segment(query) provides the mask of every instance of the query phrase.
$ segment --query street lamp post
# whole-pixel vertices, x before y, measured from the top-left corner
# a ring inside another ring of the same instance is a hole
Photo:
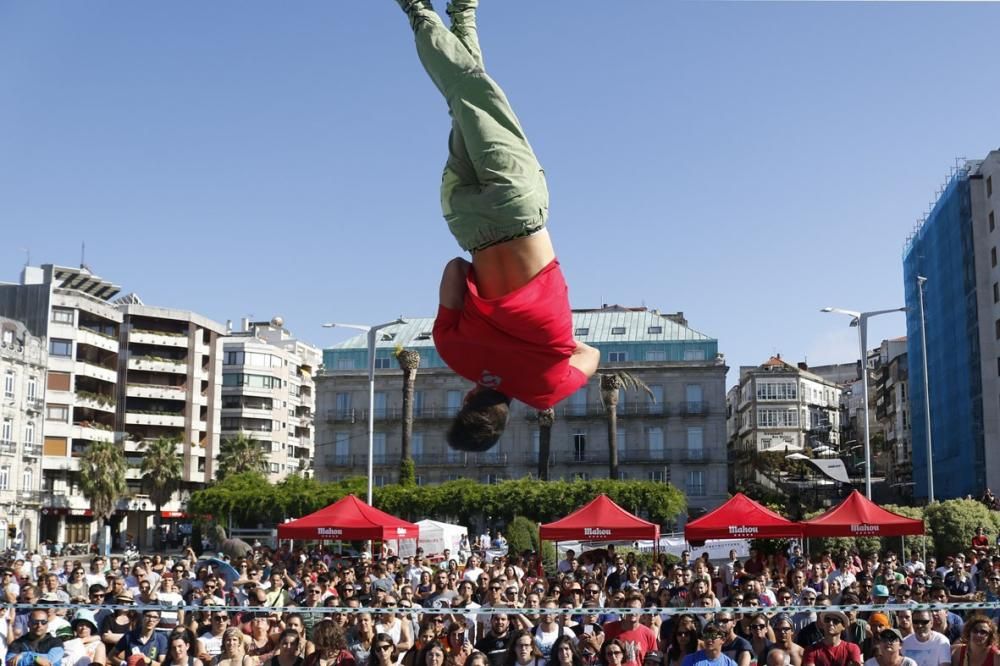
[[[382,329],[393,326],[408,323],[401,317],[394,321],[372,326],[338,323],[324,323],[323,328],[347,328],[367,332],[369,395],[368,426],[368,454],[367,477],[367,504],[372,507],[373,499],[373,460],[374,438],[374,407],[375,385],[375,351],[378,332]]]
[[[931,417],[930,410],[928,366],[927,359],[927,347],[924,302],[924,288],[927,278],[918,275],[917,278],[920,308],[922,347],[922,357],[924,388],[925,423],[926,433],[927,478],[928,490],[928,503],[935,502],[932,451]]]
[[[906,311],[906,307],[866,312],[861,312],[829,307],[821,308],[821,312],[845,314],[852,317],[850,326],[859,328],[859,337],[863,400],[864,435],[865,479],[865,496],[871,500],[871,484],[872,472],[870,442],[867,357],[867,321],[872,317],[884,314]]]

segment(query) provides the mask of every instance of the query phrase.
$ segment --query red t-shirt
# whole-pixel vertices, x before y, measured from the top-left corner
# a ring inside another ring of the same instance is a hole
[[[815,665],[816,666],[847,666],[852,663],[863,664],[859,645],[842,639],[837,646],[829,646],[823,641],[819,641],[805,649],[802,660],[803,666]]]
[[[644,624],[637,624],[634,628],[623,631],[620,620],[606,623],[603,627],[606,642],[616,638],[622,641],[625,647],[622,666],[640,666],[643,662],[645,655],[650,652],[658,649],[658,642],[655,632]]]
[[[485,299],[480,296],[472,268],[467,277],[468,290],[461,311],[440,306],[432,333],[437,351],[450,368],[463,377],[537,409],[547,409],[570,395],[588,380],[583,373],[568,363],[576,347],[568,298],[568,290],[557,260],[553,260],[527,284],[499,298]]]

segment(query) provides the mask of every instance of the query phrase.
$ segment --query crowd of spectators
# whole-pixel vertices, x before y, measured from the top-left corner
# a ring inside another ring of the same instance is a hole
[[[372,666],[799,666],[1000,666],[995,610],[824,610],[829,606],[1000,601],[1000,558],[981,529],[967,552],[924,561],[916,550],[902,559],[893,553],[822,552],[807,558],[797,546],[786,553],[768,555],[752,550],[748,559],[731,554],[722,564],[685,552],[677,562],[611,546],[578,555],[568,550],[547,573],[535,553],[501,554],[494,548],[474,548],[465,540],[455,555],[445,550],[443,557],[347,556],[322,548],[255,547],[252,555],[227,562],[197,558],[190,549],[181,554],[143,556],[131,561],[100,556],[56,561],[37,555],[16,559],[0,571],[7,607],[0,615],[0,655],[8,666]]]

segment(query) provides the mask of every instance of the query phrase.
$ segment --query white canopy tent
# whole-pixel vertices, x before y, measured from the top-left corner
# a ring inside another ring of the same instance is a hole
[[[453,556],[457,557],[462,536],[467,534],[468,528],[458,525],[425,519],[416,523],[419,527],[419,545],[423,550],[425,555],[430,556],[442,554],[446,548],[450,550]]]

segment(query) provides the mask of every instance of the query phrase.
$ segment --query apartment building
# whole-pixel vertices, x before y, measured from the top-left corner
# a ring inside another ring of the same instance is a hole
[[[733,485],[751,482],[771,485],[762,470],[755,468],[752,463],[753,453],[774,453],[789,454],[818,449],[821,445],[838,450],[840,443],[840,417],[841,387],[809,371],[805,364],[793,365],[775,355],[759,366],[741,366],[739,384],[729,390],[728,430],[734,463]]]
[[[244,319],[238,332],[229,331],[223,342],[222,409],[222,437],[227,438],[243,433],[257,440],[267,454],[269,479],[273,482],[279,481],[291,473],[312,474],[314,453],[315,374],[321,364],[322,356],[319,348],[297,339],[285,327],[282,317],[275,317],[269,321],[254,322]]]
[[[152,544],[155,506],[144,495],[140,473],[145,445],[161,438],[175,440],[177,454],[184,461],[180,486],[169,503],[161,508],[164,526],[183,520],[182,507],[191,491],[212,480],[220,445],[221,411],[221,341],[225,333],[225,326],[193,312],[145,305],[135,294],[129,294],[115,303],[122,316],[121,341],[118,372],[117,419],[128,466],[127,477],[130,499],[126,512],[127,521],[120,528],[134,537],[140,546]]]
[[[573,311],[574,336],[601,351],[601,371],[627,370],[648,384],[654,398],[641,391],[622,391],[617,408],[619,472],[623,478],[670,482],[684,492],[694,513],[713,508],[726,499],[725,399],[725,364],[716,339],[691,329],[682,313],[666,314],[644,308],[607,307]],[[419,352],[421,358],[415,386],[412,452],[419,484],[466,478],[488,483],[537,473],[539,432],[537,411],[514,401],[507,429],[497,446],[483,454],[466,454],[450,450],[445,441],[445,430],[472,384],[449,370],[433,347],[431,318],[419,318],[381,331],[375,353],[376,380],[373,460],[375,485],[394,483],[398,477],[401,424],[402,374],[392,354],[397,345]],[[316,477],[327,480],[366,473],[368,396],[366,335],[360,335],[324,351],[324,372],[317,377]],[[599,378],[595,376],[588,384],[557,406],[551,441],[550,478],[607,478],[609,457],[606,418],[600,395]]]
[[[912,497],[912,449],[909,412],[907,340],[905,336],[883,341],[880,347],[880,368],[875,381],[875,410],[880,432],[884,435],[884,451],[873,452],[875,469],[885,476],[889,491],[897,499]]]
[[[82,496],[79,486],[79,458],[91,443],[115,441],[119,338],[122,314],[110,301],[121,288],[86,269],[49,265],[27,266],[22,271],[20,284],[0,284],[0,314],[22,321],[30,334],[44,340],[48,355],[48,364],[45,378],[41,494],[42,504],[39,538],[69,543],[90,541],[93,519],[88,503]]]
[[[31,334],[22,322],[0,316],[0,377],[3,383],[0,398],[0,549],[16,545],[33,548],[37,545],[41,503],[40,489],[42,476],[41,469],[42,432],[47,355],[43,339]]]
[[[969,495],[979,496],[988,488],[1000,488],[1000,268],[998,260],[1000,203],[1000,150],[993,150],[986,158],[956,164],[929,211],[907,239],[902,260],[906,307],[906,336],[910,346],[907,356],[914,497],[928,497],[925,396],[929,386],[935,497],[939,500]],[[924,322],[926,326],[927,378],[923,370]],[[927,278],[923,288],[924,318],[922,322],[919,277]]]

